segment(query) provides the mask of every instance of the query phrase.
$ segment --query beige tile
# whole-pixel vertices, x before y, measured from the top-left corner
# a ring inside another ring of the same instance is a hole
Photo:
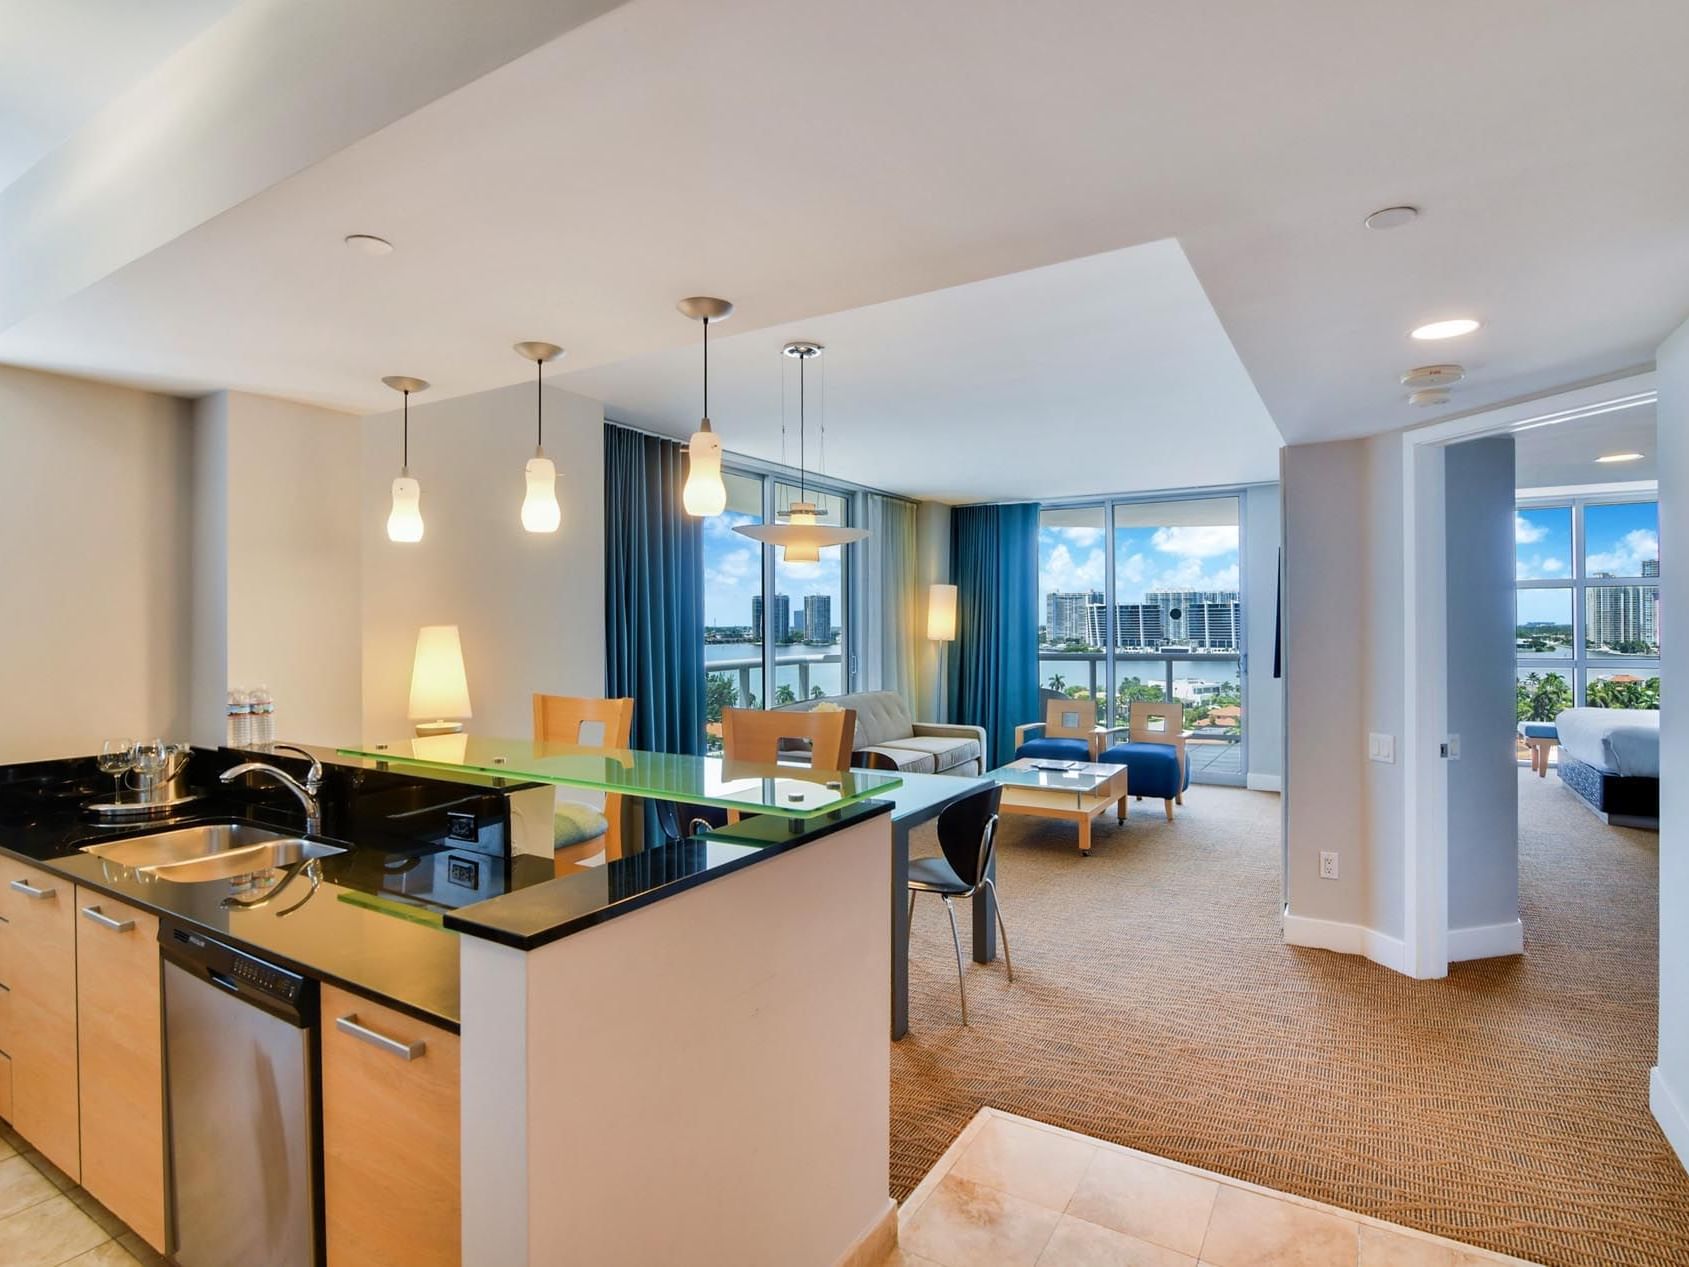
[[[1040,1267],[1195,1267],[1196,1260],[1190,1256],[1069,1216],[1064,1216],[1051,1237],[1039,1261]]]
[[[943,1180],[902,1230],[900,1244],[904,1252],[929,1258],[945,1267],[1034,1267],[1061,1214],[996,1189],[950,1175]]]
[[[67,1197],[60,1194],[0,1220],[0,1262],[10,1267],[54,1267],[111,1239]]]
[[[43,1175],[61,1192],[67,1192],[71,1189],[77,1187],[76,1181],[38,1152],[32,1149],[21,1152],[26,1160],[39,1172]]]
[[[1215,1203],[1207,1237],[1200,1251],[1203,1262],[1218,1267],[1352,1267],[1358,1261],[1358,1226],[1354,1221],[1292,1202],[1223,1184]]]
[[[1216,1182],[1134,1156],[1099,1148],[1068,1206],[1068,1215],[1190,1256],[1199,1254],[1219,1186]]]
[[[1059,1212],[1067,1207],[1096,1150],[1093,1145],[1018,1122],[997,1117],[986,1123],[950,1171],[957,1177],[985,1184]]]
[[[116,1237],[131,1231],[125,1224],[84,1189],[78,1187],[67,1192],[76,1205],[110,1236]]]
[[[112,1240],[69,1261],[62,1267],[137,1267],[139,1261],[116,1241]]]
[[[892,1251],[892,1255],[882,1262],[881,1267],[943,1267],[930,1259],[907,1252],[903,1248],[899,1247]]]
[[[50,1181],[20,1156],[13,1155],[0,1161],[0,1219],[55,1196],[58,1191]]]
[[[1436,1241],[1393,1230],[1361,1225],[1360,1230],[1359,1267],[1457,1267],[1456,1251]]]
[[[165,1259],[135,1233],[131,1231],[118,1237],[118,1243],[144,1267],[170,1267]]]

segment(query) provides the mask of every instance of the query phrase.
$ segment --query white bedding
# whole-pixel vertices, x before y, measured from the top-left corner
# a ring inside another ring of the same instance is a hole
[[[1592,708],[1574,708],[1560,712],[1555,719],[1560,746],[1572,757],[1599,770],[1627,777],[1659,777],[1659,711]]]

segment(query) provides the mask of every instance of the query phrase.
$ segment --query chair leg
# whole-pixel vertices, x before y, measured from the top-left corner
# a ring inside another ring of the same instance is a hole
[[[907,958],[912,939],[912,922],[915,906],[916,890],[909,889],[908,917],[906,921],[905,956]]]
[[[1122,824],[1126,821],[1127,814],[1126,797],[1122,795],[1117,802],[1117,823]]]
[[[960,945],[959,932],[954,904],[948,895],[941,894],[949,916],[952,931],[957,963],[962,1019],[963,1026],[968,1026],[965,988],[965,982],[962,953]]]
[[[1174,818],[1174,802],[1171,798],[1163,801],[1167,820],[1171,822]]]
[[[983,882],[990,892],[997,923],[1002,942],[1008,982],[1012,983],[1013,979],[1012,959],[1010,953],[1010,947],[1000,901],[993,880],[986,876]]]
[[[1181,791],[1176,795],[1175,800],[1176,804],[1183,806],[1183,796]]]

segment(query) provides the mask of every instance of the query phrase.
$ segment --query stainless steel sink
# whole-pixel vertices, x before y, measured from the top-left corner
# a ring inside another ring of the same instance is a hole
[[[229,879],[345,852],[342,848],[251,825],[235,824],[211,824],[168,831],[121,841],[83,847],[82,851],[99,857],[107,863],[132,869],[143,877],[186,883]]]

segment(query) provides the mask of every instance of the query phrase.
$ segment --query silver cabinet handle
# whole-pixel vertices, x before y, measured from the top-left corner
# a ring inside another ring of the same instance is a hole
[[[22,879],[15,879],[10,882],[11,888],[33,899],[43,899],[53,897],[57,890],[53,888],[39,888]]]
[[[355,1013],[337,1018],[335,1027],[346,1033],[406,1061],[416,1060],[426,1052],[426,1043],[421,1040],[406,1042],[384,1035],[359,1023]]]
[[[135,922],[131,919],[120,920],[112,918],[101,911],[98,905],[83,907],[81,912],[84,917],[101,926],[116,932],[129,932],[135,928]]]

